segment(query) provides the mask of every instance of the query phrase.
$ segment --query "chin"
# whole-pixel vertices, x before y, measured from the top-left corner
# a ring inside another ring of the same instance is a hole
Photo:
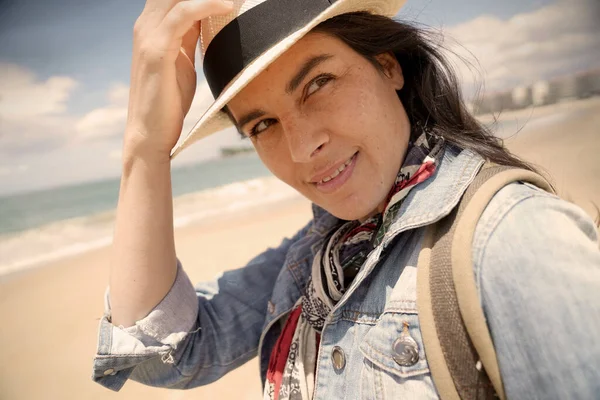
[[[365,198],[365,192],[358,193],[354,191],[343,199],[335,200],[331,198],[327,199],[322,197],[310,196],[314,193],[303,193],[305,197],[325,210],[332,215],[343,220],[350,221],[359,220],[361,222],[378,213],[380,207],[385,200],[387,192],[376,193],[376,195]]]
[[[371,216],[377,213],[376,207],[358,206],[352,206],[349,201],[348,204],[340,207],[339,205],[337,206],[326,207],[320,206],[331,214],[336,217],[343,220],[349,221],[358,220],[363,221],[367,219]]]

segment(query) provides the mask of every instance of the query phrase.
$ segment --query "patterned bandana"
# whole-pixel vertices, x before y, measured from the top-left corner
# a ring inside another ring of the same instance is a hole
[[[364,263],[370,251],[380,244],[392,223],[396,218],[403,200],[412,188],[433,175],[444,148],[444,139],[424,131],[415,142],[410,144],[407,154],[394,185],[389,194],[384,212],[373,217],[362,223],[356,221],[346,222],[335,230],[315,257],[310,278],[304,294],[295,305],[271,354],[264,392],[263,400],[307,400],[312,398],[315,379],[314,375],[321,331],[325,320],[330,311],[341,298]]]

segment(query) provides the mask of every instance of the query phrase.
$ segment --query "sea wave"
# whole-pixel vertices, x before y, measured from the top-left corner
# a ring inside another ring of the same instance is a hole
[[[14,234],[0,235],[0,276],[40,266],[47,263],[109,245],[112,241],[112,235],[114,227],[115,210],[56,222]],[[297,192],[274,177],[266,177],[239,182],[180,196],[174,198],[174,227],[182,227],[194,224],[216,216],[244,210],[256,206],[270,204],[299,197]]]

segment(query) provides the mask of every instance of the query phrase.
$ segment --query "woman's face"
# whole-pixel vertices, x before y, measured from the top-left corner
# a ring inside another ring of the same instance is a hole
[[[384,70],[380,70],[337,38],[322,33],[311,33],[298,42],[240,92],[228,105],[242,133],[250,137],[261,159],[274,175],[335,216],[347,220],[364,219],[381,211],[401,165],[408,143],[410,127],[406,113],[396,93],[404,84],[401,68],[392,54],[383,54],[377,57]]]

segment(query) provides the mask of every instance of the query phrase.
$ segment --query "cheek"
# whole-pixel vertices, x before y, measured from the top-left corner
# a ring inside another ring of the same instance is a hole
[[[321,108],[320,114],[327,124],[334,124],[330,129],[338,135],[351,139],[355,145],[363,145],[376,151],[383,151],[388,150],[397,152],[397,146],[401,147],[403,142],[408,140],[408,133],[409,129],[406,114],[394,90],[383,86],[379,81],[364,79],[357,84],[339,89],[325,101]]]
[[[263,163],[269,170],[276,177],[292,187],[296,187],[297,185],[294,178],[294,164],[292,161],[288,151],[284,148],[278,148],[277,144],[273,143],[262,145],[258,143],[255,143],[255,148],[259,157]]]
[[[343,132],[353,145],[357,146],[364,155],[364,178],[369,182],[378,186],[382,192],[387,192],[399,170],[408,143],[410,132],[410,127],[406,113],[395,91],[371,81],[352,91],[352,97],[348,96],[351,101],[346,102],[339,118],[344,125],[339,127],[339,132]],[[373,193],[377,192],[379,189],[372,188]]]

